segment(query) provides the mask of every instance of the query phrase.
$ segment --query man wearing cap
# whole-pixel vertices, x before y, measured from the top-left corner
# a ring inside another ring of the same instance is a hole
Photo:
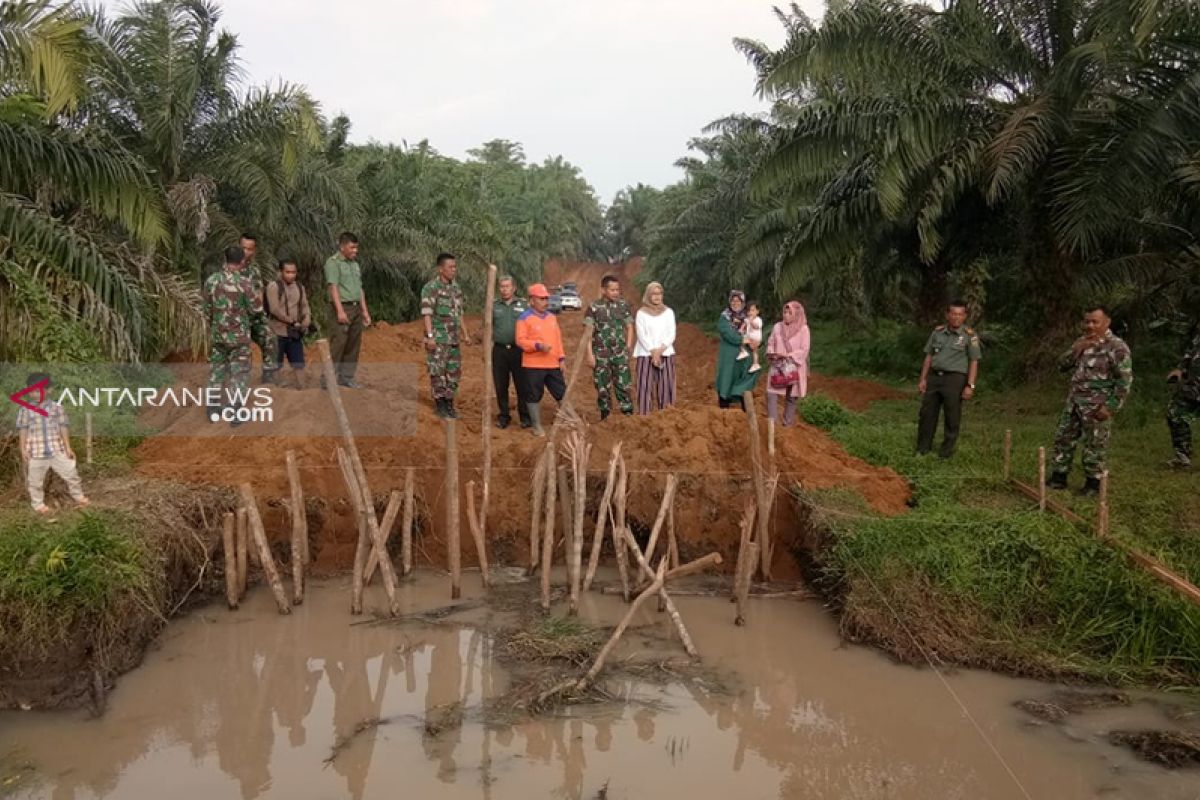
[[[545,436],[541,424],[540,401],[546,389],[560,404],[565,394],[566,386],[562,371],[565,353],[557,320],[548,310],[549,294],[544,284],[538,283],[529,287],[529,297],[530,307],[519,316],[515,325],[515,340],[522,353],[522,369],[524,376],[527,408],[535,436]]]
[[[510,377],[518,398],[518,412],[522,429],[531,427],[523,386],[522,367],[522,352],[516,344],[516,323],[519,316],[528,309],[527,301],[515,295],[515,280],[506,274],[500,278],[498,284],[500,297],[495,300],[492,310],[493,327],[493,377],[498,409],[497,427],[501,429],[507,428],[511,421],[509,398]]]

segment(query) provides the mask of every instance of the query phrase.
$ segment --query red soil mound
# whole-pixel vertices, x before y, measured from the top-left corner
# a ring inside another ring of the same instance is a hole
[[[629,516],[635,529],[653,522],[668,472],[680,476],[675,522],[684,557],[716,548],[732,557],[738,538],[738,521],[745,498],[752,494],[747,420],[739,410],[718,410],[712,391],[715,344],[694,326],[682,325],[679,338],[679,407],[650,417],[614,417],[599,425],[594,390],[586,372],[574,398],[587,423],[592,450],[589,498],[598,499],[612,446],[621,440],[630,473]],[[355,532],[334,450],[339,443],[332,409],[323,390],[276,389],[274,423],[248,423],[232,434],[226,425],[209,426],[195,410],[183,418],[156,421],[173,435],[148,438],[136,451],[137,468],[143,473],[208,484],[252,483],[264,508],[268,527],[284,533],[289,527],[276,499],[288,496],[284,459],[287,448],[296,451],[306,496],[324,498],[324,511],[310,514],[319,565],[342,569],[352,561]],[[419,322],[379,326],[365,335],[360,376],[365,389],[341,392],[377,502],[382,508],[389,490],[402,487],[406,467],[415,466],[421,504],[419,553],[439,564],[444,563],[443,523],[445,433],[431,410]],[[909,488],[901,476],[854,459],[820,430],[800,425],[777,431],[777,464],[787,483],[798,482],[809,488],[848,486],[859,490],[875,509],[890,514],[905,511]],[[545,443],[515,425],[504,431],[493,430],[493,471],[488,536],[499,562],[524,563],[527,556],[531,474]],[[480,479],[481,451],[482,347],[472,344],[464,348],[465,373],[459,393],[458,443],[461,483]],[[581,313],[566,312],[561,319],[568,351],[574,353],[583,329]],[[796,526],[790,503],[780,503],[775,522],[783,536]],[[795,566],[781,546],[777,569],[783,575]],[[474,560],[466,523],[462,527],[466,563]],[[835,392],[851,388],[856,397],[863,387],[838,381]],[[554,402],[547,396],[543,414],[551,420]],[[467,318],[471,332],[481,331],[478,318]],[[554,275],[580,275],[578,268]],[[394,435],[407,424],[410,435]]]

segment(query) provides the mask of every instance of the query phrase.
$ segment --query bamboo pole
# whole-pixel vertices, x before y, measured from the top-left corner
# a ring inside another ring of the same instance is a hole
[[[294,451],[289,449],[286,453],[286,465],[290,488],[292,525],[291,548],[293,591],[293,601],[297,606],[303,603],[305,586],[304,569],[307,559],[307,523],[303,493]]]
[[[456,436],[456,421],[452,418],[443,419],[445,431],[446,475],[446,529],[449,567],[451,584],[451,599],[459,599],[461,595],[461,562],[459,488],[458,458]]]
[[[384,586],[388,599],[390,612],[393,616],[399,614],[399,603],[396,593],[396,576],[390,560],[387,556],[383,537],[375,514],[373,498],[350,425],[341,399],[327,340],[321,339],[315,343],[321,359],[327,394],[334,409],[343,437],[345,450],[353,476],[359,486],[366,523],[367,542],[360,541],[360,545],[368,548],[374,547],[378,552]],[[367,555],[363,553],[364,568]],[[358,598],[361,611],[361,593]]]
[[[754,529],[757,506],[755,498],[747,498],[742,516],[739,525],[740,533],[738,554],[735,569],[735,576],[733,593],[730,599],[736,602],[740,588],[740,582],[745,566],[748,546],[752,539],[752,533]],[[752,568],[749,574],[753,574]]]
[[[617,469],[622,443],[618,442],[613,448],[609,463],[605,487],[598,510],[591,551],[586,574],[582,587],[582,592],[587,592],[592,585],[598,565],[606,526],[607,517],[611,513],[609,509],[611,503]]]
[[[485,589],[490,586],[489,577],[489,567],[484,537],[480,526],[481,514],[478,518],[475,512],[474,489],[474,481],[467,481],[467,517],[470,529],[475,545],[480,569],[482,585]]]
[[[679,579],[710,568],[719,566],[724,563],[724,559],[719,552],[714,551],[702,557],[693,560],[673,569],[668,569],[665,577],[668,582]]]
[[[244,505],[247,510],[248,522],[259,553],[261,567],[270,585],[280,614],[290,614],[291,608],[267,540],[266,534],[252,489],[249,483],[241,483],[238,488]]]
[[[484,395],[482,406],[482,424],[481,429],[483,452],[482,492],[478,520],[481,542],[486,534],[490,495],[490,484],[492,464],[492,427],[490,423],[490,411],[494,392],[493,373],[493,341],[494,337],[492,308],[494,304],[497,269],[496,265],[488,263],[487,270],[485,301],[482,315],[483,319]]]
[[[550,440],[554,441],[557,432],[562,423],[573,411],[571,403],[571,398],[574,390],[579,381],[578,379],[583,365],[586,361],[586,348],[590,347],[592,327],[585,323],[583,333],[577,346],[562,401],[558,405],[558,411],[549,435]]]
[[[354,512],[358,534],[352,573],[352,590],[351,615],[362,614],[363,604],[364,578],[368,539],[366,517],[368,512],[365,508],[360,486],[354,477],[348,456],[343,449],[338,447],[336,453]]]
[[[680,563],[680,558],[675,528],[674,502],[672,502],[668,509],[667,525],[668,543],[669,569],[674,569],[679,567]]]
[[[673,501],[678,481],[677,476],[673,473],[668,475],[664,493],[648,542],[645,552],[645,558],[649,561],[653,560],[660,532],[665,523],[667,512]],[[642,576],[638,576],[640,585]]]
[[[547,443],[544,497],[545,501],[545,515],[543,523],[543,538],[541,550],[541,605],[544,610],[550,610],[550,585],[554,538],[554,521],[556,490],[556,480],[555,453],[553,443]]]
[[[1098,502],[1097,524],[1096,522],[1097,535],[1102,539],[1107,539],[1109,534],[1109,526],[1108,473],[1106,469],[1100,477],[1100,486]]]
[[[746,391],[743,396],[749,426],[753,477],[758,505],[757,520],[758,541],[760,546],[761,569],[764,579],[770,580],[771,576],[769,529],[769,499],[766,495],[766,488],[762,464],[761,443],[759,438],[756,409],[752,391]]]
[[[224,553],[225,567],[225,579],[227,603],[230,610],[236,610],[239,605],[239,579],[235,539],[235,516],[233,512],[226,512],[223,518],[222,541]]]
[[[664,577],[666,566],[665,558],[660,564],[654,580],[649,586],[634,599],[627,612],[599,653],[588,672],[574,684],[577,689],[581,689],[593,681],[602,668],[604,663],[643,604],[651,597],[657,595],[664,585]]]
[[[1006,482],[1011,476],[1011,463],[1012,441],[1012,432],[1010,428],[1005,431],[1003,458],[1003,477]]]
[[[698,656],[698,652],[672,599],[666,589],[666,573],[663,568],[669,560],[665,555],[661,560],[657,576],[663,583],[658,593],[661,604],[670,617],[678,632],[685,649],[690,656],[694,657]],[[650,566],[646,558],[639,548],[630,531],[626,529],[624,533],[626,545],[631,549],[643,575],[656,576],[655,572]],[[714,553],[700,560],[704,562],[698,567],[695,562],[688,564],[686,572],[680,572],[681,575],[690,574],[714,563],[719,564],[721,560],[719,554]],[[715,562],[710,556],[716,556]]]
[[[737,594],[736,598],[737,606],[737,613],[735,619],[735,625],[742,626],[746,624],[746,611],[747,599],[752,579],[754,561],[757,559],[759,544],[750,541],[747,545],[745,566],[741,566],[740,573],[737,577]]]
[[[91,412],[85,412],[85,443],[86,463],[90,465],[93,464],[93,416]]]
[[[238,598],[245,597],[248,581],[248,542],[249,538],[248,521],[248,514],[247,509],[243,506],[238,508],[236,515],[236,546],[238,585]]]
[[[565,559],[569,571],[570,567],[570,559],[569,554],[573,527],[571,506],[572,502],[566,464],[561,464],[556,467],[558,501],[563,533],[564,552],[568,554]]]
[[[572,458],[574,499],[573,529],[570,550],[568,554],[570,567],[570,588],[569,615],[577,615],[583,572],[582,556],[584,539],[584,527],[586,503],[586,490],[587,468],[591,450],[591,445],[587,443],[582,430],[575,430],[570,441],[570,450]]]
[[[545,486],[545,474],[548,457],[544,450],[539,457],[533,473],[530,532],[530,556],[528,574],[532,576],[539,566],[539,547],[540,543],[539,534],[540,523],[543,512],[543,497]],[[547,450],[552,449],[553,445],[548,443]]]
[[[1046,451],[1045,447],[1039,447],[1038,452],[1038,480],[1039,502],[1039,511],[1044,512],[1046,509],[1047,493],[1046,478]]]
[[[402,572],[406,576],[412,573],[413,567],[412,537],[415,512],[415,499],[414,495],[415,469],[411,466],[406,468],[404,495],[404,508],[401,535]]]
[[[400,510],[402,502],[402,494],[397,490],[392,490],[389,496],[389,501],[380,525],[380,529],[384,539],[384,552],[387,553],[387,545],[395,528],[395,520]],[[366,565],[364,575],[364,585],[370,585],[375,572],[379,566],[378,550],[373,548],[370,553]]]
[[[622,588],[622,595],[625,602],[630,602],[631,595],[628,571],[627,555],[622,538],[623,532],[626,528],[627,472],[626,464],[623,455],[618,460],[618,476],[614,499],[615,517],[612,521],[612,538],[617,566]]]
[[[769,417],[767,423],[768,455],[770,459],[774,459],[776,454],[775,437],[775,420],[773,417]]]

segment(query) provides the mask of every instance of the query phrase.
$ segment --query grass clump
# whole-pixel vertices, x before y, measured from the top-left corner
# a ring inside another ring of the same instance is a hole
[[[804,398],[798,402],[798,408],[801,418],[809,424],[827,431],[848,423],[852,419],[852,414],[834,399],[819,393]]]

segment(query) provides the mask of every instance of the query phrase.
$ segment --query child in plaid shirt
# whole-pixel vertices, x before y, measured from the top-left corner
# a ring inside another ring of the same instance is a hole
[[[38,410],[31,410],[23,407],[18,411],[16,424],[19,434],[21,455],[27,471],[27,487],[34,510],[43,514],[51,512],[44,502],[44,484],[47,471],[52,470],[64,480],[72,497],[81,508],[90,504],[83,492],[76,466],[76,457],[70,443],[67,417],[61,405],[49,398],[44,389],[38,403],[32,403]],[[44,381],[49,388],[49,374],[36,373],[29,376],[27,385],[35,385]]]

